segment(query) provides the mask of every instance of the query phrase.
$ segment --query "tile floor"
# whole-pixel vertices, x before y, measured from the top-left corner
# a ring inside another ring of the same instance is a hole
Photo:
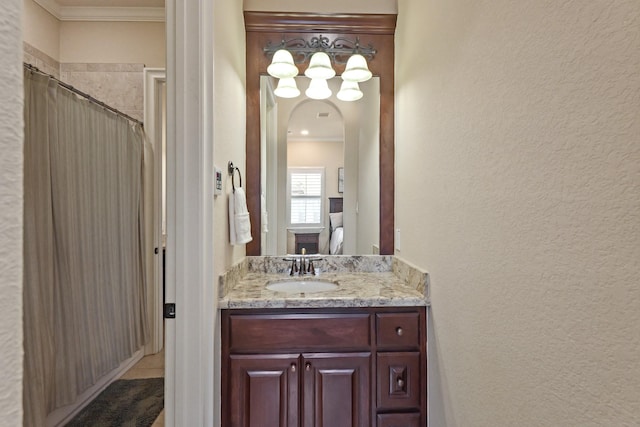
[[[154,355],[145,356],[121,377],[121,379],[134,379],[147,378],[164,377],[164,350]],[[163,410],[153,424],[152,427],[164,426],[164,410]]]

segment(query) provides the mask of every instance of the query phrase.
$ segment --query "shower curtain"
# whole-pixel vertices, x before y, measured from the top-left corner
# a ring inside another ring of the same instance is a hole
[[[58,84],[56,80],[32,70],[24,69],[25,154],[24,187],[24,347],[25,351],[24,410],[24,426],[44,426],[47,414],[57,408],[74,402],[76,397],[133,354],[146,342],[148,326],[146,322],[143,232],[143,160],[144,138],[142,127],[79,96]]]

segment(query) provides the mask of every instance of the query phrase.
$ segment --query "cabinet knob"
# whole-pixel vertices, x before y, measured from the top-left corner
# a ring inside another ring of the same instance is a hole
[[[311,363],[307,362],[305,365],[305,367],[306,371],[310,371],[311,369]]]
[[[397,386],[402,389],[404,386],[405,382],[402,378],[398,377],[397,380]]]
[[[397,327],[396,329],[396,333],[398,336],[402,336],[404,332],[402,328],[403,327]]]
[[[293,363],[291,365],[291,370],[292,372],[296,372],[296,365],[297,364]]]

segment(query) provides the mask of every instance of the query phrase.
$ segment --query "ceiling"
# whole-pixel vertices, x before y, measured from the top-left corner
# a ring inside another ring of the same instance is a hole
[[[342,141],[344,138],[344,127],[343,120],[339,112],[334,106],[327,102],[315,100],[308,100],[310,101],[300,103],[291,114],[288,129],[288,140],[297,141],[307,140],[320,141]],[[307,131],[308,135],[302,134],[303,129]]]

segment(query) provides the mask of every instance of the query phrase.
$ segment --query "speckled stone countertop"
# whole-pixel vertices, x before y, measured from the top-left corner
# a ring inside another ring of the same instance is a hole
[[[284,257],[247,257],[220,277],[219,284],[219,309],[250,308],[310,308],[357,307],[424,306],[429,304],[429,275],[395,256],[373,256],[321,256],[323,260],[315,262],[317,275],[291,276],[288,273],[291,263],[283,260]],[[272,291],[266,288],[266,284],[274,280],[307,280],[319,279],[338,282],[339,287],[334,290],[311,293],[289,293]]]

